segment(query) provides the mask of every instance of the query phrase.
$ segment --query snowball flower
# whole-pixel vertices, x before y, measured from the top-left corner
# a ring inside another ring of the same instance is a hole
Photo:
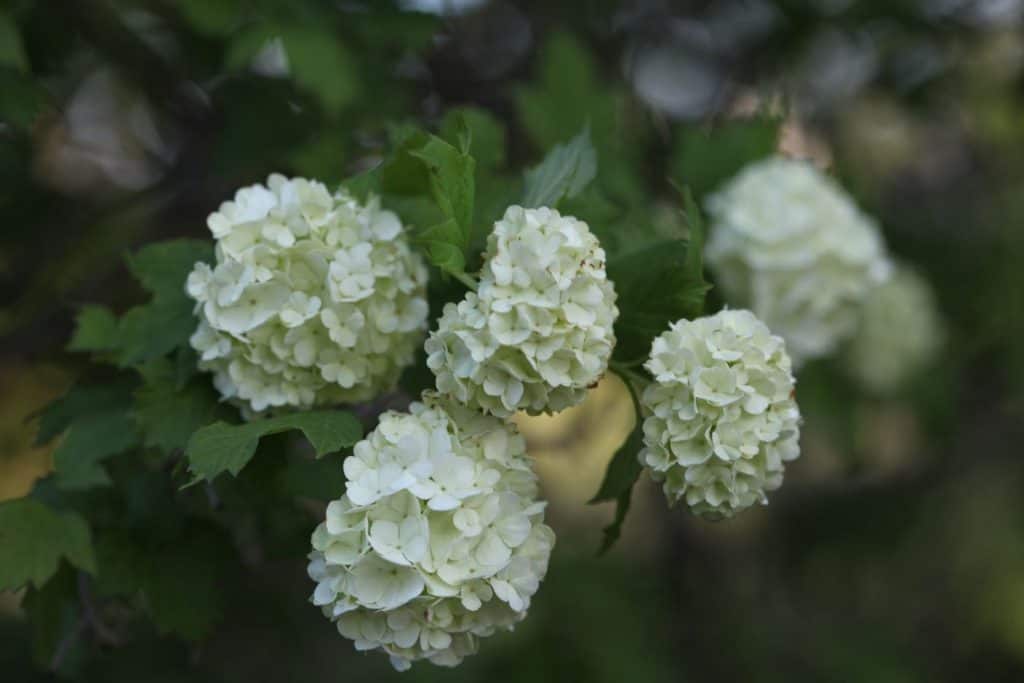
[[[454,666],[477,649],[478,639],[515,626],[524,616],[546,570],[555,535],[543,522],[545,503],[539,502],[536,478],[527,459],[524,440],[513,425],[427,393],[421,403],[413,403],[409,413],[387,412],[381,416],[378,427],[354,448],[353,455],[345,460],[346,493],[328,505],[325,521],[314,530],[308,572],[317,585],[311,599],[360,650],[383,649],[397,670],[407,670],[413,661],[425,659],[439,665]]]
[[[784,463],[798,457],[800,414],[794,398],[794,380],[784,342],[747,310],[725,310],[713,316],[673,323],[668,331],[655,338],[646,367],[655,381],[644,390],[641,401],[647,415],[643,423],[644,447],[638,456],[655,481],[660,481],[670,504],[683,500],[697,514],[711,518],[729,517],[754,503],[767,503],[766,492],[776,489],[782,484]]]
[[[748,166],[710,198],[707,205],[713,224],[705,255],[729,303],[748,307],[785,341],[795,363],[829,354],[856,329],[858,309],[868,292],[888,276],[889,265],[880,233],[873,221],[861,212],[837,184],[808,163],[776,157]]]
[[[887,394],[899,389],[904,382],[927,366],[940,349],[943,339],[942,325],[933,293],[927,281],[910,269],[898,268],[889,281],[872,290],[864,303],[858,329],[846,351],[845,359],[849,371],[867,390],[877,394]]]
[[[468,294],[461,302],[446,304],[436,331],[426,341],[427,363],[436,376],[437,389],[465,404],[477,406],[494,415],[506,418],[521,409],[530,413],[557,412],[581,402],[588,387],[594,385],[605,372],[615,341],[613,326],[618,313],[614,288],[605,271],[605,253],[585,223],[548,208],[528,209],[512,205],[494,227],[488,241],[478,292]]]
[[[332,196],[320,182],[271,174],[266,184],[244,188],[209,217],[207,223],[216,240],[216,266],[198,263],[187,280],[186,291],[195,300],[199,324],[190,342],[200,357],[200,368],[214,373],[214,383],[223,396],[238,401],[250,413],[277,407],[307,408],[315,405],[368,400],[393,386],[403,368],[410,364],[426,327],[428,308],[425,292],[428,271],[422,259],[410,249],[398,217],[372,200],[364,206],[341,190]]]

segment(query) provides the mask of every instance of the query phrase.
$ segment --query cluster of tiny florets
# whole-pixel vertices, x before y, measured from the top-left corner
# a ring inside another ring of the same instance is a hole
[[[525,617],[530,601],[546,571],[555,534],[543,523],[545,503],[539,502],[536,478],[526,454],[525,442],[513,425],[428,394],[407,413],[383,413],[378,426],[345,461],[346,493],[327,507],[326,520],[314,530],[308,573],[317,584],[312,600],[360,650],[381,649],[388,653],[395,668],[404,670],[419,659],[450,667],[476,651],[479,639],[513,626]]]
[[[933,292],[927,281],[910,269],[898,268],[889,280],[872,290],[865,301],[857,330],[846,351],[847,366],[853,376],[869,391],[878,394],[893,393],[916,373],[924,369],[941,348],[944,336],[943,327]]]
[[[661,482],[670,504],[683,500],[697,514],[712,518],[728,517],[756,503],[767,503],[766,493],[781,486],[785,462],[798,458],[800,414],[794,398],[794,380],[784,342],[747,310],[726,310],[709,317],[678,321],[654,340],[650,357],[645,366],[655,381],[642,393],[641,402],[648,414],[643,423],[644,446],[638,458],[649,470],[653,479]]]
[[[478,291],[445,306],[437,328],[426,341],[427,363],[436,376],[437,390],[465,404],[479,407],[491,414],[505,418],[522,409],[530,413],[557,412],[581,402],[588,387],[594,385],[605,372],[615,341],[613,326],[618,314],[614,287],[606,275],[604,251],[585,223],[549,208],[527,209],[512,205],[494,228],[489,238]]]
[[[279,407],[307,408],[316,405],[369,400],[394,385],[402,369],[410,363],[426,328],[428,309],[425,292],[428,271],[420,256],[411,251],[397,215],[381,209],[375,199],[364,205],[342,192],[332,195],[322,183],[272,174],[266,184],[243,188],[207,219],[216,242],[216,265],[197,264],[187,281],[187,292],[196,300],[199,325],[190,342],[200,356],[200,368],[214,373],[214,383],[223,396],[239,402],[248,413]]]
[[[714,222],[705,254],[729,303],[749,308],[785,340],[795,363],[830,354],[855,331],[860,305],[871,289],[888,277],[889,264],[878,228],[837,184],[808,163],[780,158],[774,158],[751,165],[709,199],[707,208]]]

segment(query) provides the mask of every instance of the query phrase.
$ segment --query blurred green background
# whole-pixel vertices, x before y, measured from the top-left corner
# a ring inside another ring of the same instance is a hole
[[[464,111],[474,132],[479,220],[486,224],[516,196],[520,168],[589,124],[599,156],[597,187],[571,208],[591,222],[611,252],[677,229],[672,181],[706,193],[732,171],[731,159],[761,145],[813,160],[838,178],[881,224],[892,253],[928,278],[948,333],[940,359],[892,396],[863,394],[835,359],[815,362],[798,375],[798,397],[805,416],[803,452],[769,506],[714,525],[668,510],[656,486],[642,479],[620,543],[607,557],[593,557],[611,506],[585,506],[633,416],[621,385],[609,379],[580,407],[554,418],[522,419],[559,538],[547,579],[518,630],[483,641],[480,654],[453,671],[420,664],[398,675],[381,654],[359,655],[309,603],[303,555],[319,509],[307,500],[237,513],[244,533],[232,539],[241,564],[183,602],[218,601],[222,613],[212,635],[197,642],[178,641],[120,614],[116,601],[99,605],[116,632],[57,637],[26,628],[21,594],[0,594],[0,679],[14,681],[48,680],[53,674],[92,681],[632,681],[1024,681],[1024,224],[1024,4],[1019,0],[444,1],[80,0],[49,2],[7,0],[0,15],[0,499],[23,495],[48,467],[48,449],[33,447],[32,414],[86,371],[85,360],[63,353],[77,308],[96,301],[122,310],[142,298],[122,263],[122,254],[158,238],[206,235],[205,216],[237,188],[277,171],[337,182],[377,163],[403,124],[446,130],[454,110]],[[756,123],[732,129],[731,120],[753,115]]]

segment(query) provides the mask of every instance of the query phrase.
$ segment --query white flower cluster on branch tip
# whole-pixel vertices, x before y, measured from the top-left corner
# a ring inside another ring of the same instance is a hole
[[[708,200],[707,205],[713,224],[705,255],[729,303],[749,308],[785,340],[795,363],[832,353],[856,328],[859,306],[870,290],[888,276],[889,266],[879,229],[837,184],[808,163],[778,157],[750,165]]]
[[[454,666],[477,649],[478,639],[512,627],[523,618],[546,570],[555,534],[543,522],[545,503],[539,502],[536,478],[526,454],[524,440],[513,425],[427,393],[422,403],[413,403],[409,413],[386,412],[377,428],[355,447],[353,455],[346,459],[347,493],[327,507],[326,520],[314,530],[308,573],[317,584],[312,600],[360,650],[384,649],[397,670],[408,669],[413,661],[425,659],[439,665]]]
[[[668,331],[655,338],[646,367],[655,381],[642,392],[641,403],[648,414],[643,423],[644,447],[638,457],[654,479],[661,482],[670,504],[683,500],[697,514],[711,518],[727,517],[756,503],[767,503],[766,493],[781,486],[785,462],[798,458],[800,414],[794,398],[794,380],[784,342],[747,310],[724,310],[713,316],[673,323]]]
[[[435,373],[437,390],[467,405],[476,406],[496,416],[507,417],[522,409],[532,414],[560,411],[583,401],[587,388],[595,384],[606,370],[615,342],[613,326],[618,315],[615,290],[605,271],[605,253],[585,223],[549,208],[527,209],[512,205],[495,225],[488,242],[478,291],[445,306],[436,330],[428,338],[425,345],[430,369]]]
[[[892,393],[917,372],[925,368],[936,355],[943,342],[944,332],[934,295],[928,282],[915,272],[899,266],[888,281],[873,290],[865,300],[857,331],[846,350],[846,363],[851,374],[869,391],[879,394]]]
[[[216,265],[212,268],[200,262],[188,278],[187,291],[197,302],[198,328],[190,342],[200,356],[200,368],[214,372],[214,384],[224,397],[238,401],[248,413],[278,407],[308,408],[317,405],[368,400],[394,386],[403,368],[410,364],[426,328],[428,308],[425,292],[428,271],[420,256],[411,251],[398,217],[372,200],[365,206],[343,192],[332,195],[320,182],[271,174],[266,185],[255,185],[242,189],[207,219],[216,242]]]

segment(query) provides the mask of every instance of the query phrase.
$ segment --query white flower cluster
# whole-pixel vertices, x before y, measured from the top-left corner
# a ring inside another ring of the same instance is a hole
[[[794,398],[794,381],[784,342],[747,310],[724,310],[713,316],[676,322],[653,342],[651,356],[645,365],[655,380],[643,392],[641,402],[649,415],[643,423],[644,445],[639,457],[655,481],[662,481],[665,494],[672,504],[681,499],[697,514],[711,518],[727,517],[755,503],[767,503],[766,492],[781,486],[785,462],[798,458],[800,413]]]
[[[747,167],[709,200],[707,207],[714,222],[705,255],[730,303],[751,308],[772,330],[784,338],[795,363],[829,354],[855,330],[859,306],[869,291],[887,277],[889,266],[880,234],[874,222],[860,211],[839,186],[808,163],[774,157]]]
[[[582,402],[587,388],[595,384],[605,372],[615,341],[613,325],[618,315],[615,290],[605,271],[605,253],[585,223],[549,208],[527,209],[512,205],[495,225],[488,241],[478,292],[468,294],[459,304],[447,303],[437,329],[426,341],[429,368],[435,373],[437,389],[467,405],[473,405],[502,418],[522,409],[534,414],[559,411]]]
[[[909,378],[924,368],[935,356],[943,341],[943,328],[933,293],[927,281],[913,271],[902,267],[897,269],[889,280],[872,291],[864,303],[859,326],[846,352],[847,365],[852,375],[870,391],[879,394],[893,393]]]
[[[213,372],[215,385],[223,396],[237,400],[252,412],[283,406],[306,408],[315,405],[369,400],[392,386],[412,357],[426,327],[428,308],[425,293],[427,270],[421,258],[410,250],[397,215],[379,208],[375,200],[364,206],[342,191],[332,196],[320,182],[270,175],[267,185],[255,185],[242,189],[207,219],[217,243],[215,268],[199,262],[187,280],[187,291],[197,302],[199,325],[190,342],[200,355],[200,367]]]
[[[478,639],[511,627],[524,616],[546,570],[555,535],[543,522],[545,503],[539,502],[536,478],[526,454],[524,440],[513,425],[425,393],[423,403],[414,403],[408,413],[385,412],[376,428],[344,463],[347,493],[327,507],[326,520],[314,530],[308,573],[317,584],[312,600],[360,650],[381,648],[389,654],[396,669],[403,670],[421,658],[449,667],[476,651]]]

